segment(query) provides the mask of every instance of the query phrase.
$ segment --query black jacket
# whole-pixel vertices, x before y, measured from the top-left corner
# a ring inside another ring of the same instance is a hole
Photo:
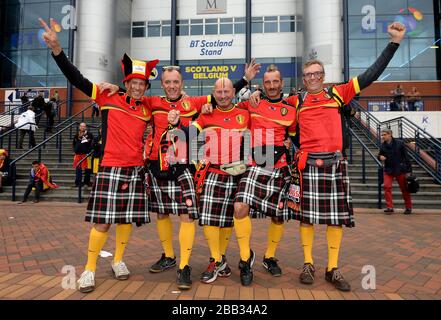
[[[73,149],[75,154],[87,154],[92,150],[93,142],[93,134],[87,131],[86,132],[82,138],[79,138],[78,132],[74,137],[73,140]]]
[[[42,112],[44,110],[46,103],[43,97],[42,96],[38,96],[36,97],[35,97],[31,104],[34,108],[34,112],[37,114]]]
[[[407,153],[405,145],[403,141],[393,138],[391,143],[383,142],[380,148],[380,152],[378,153],[378,159],[381,155],[386,157],[384,168],[385,172],[390,174],[397,175],[403,173],[408,173],[412,172],[412,169],[410,159]]]

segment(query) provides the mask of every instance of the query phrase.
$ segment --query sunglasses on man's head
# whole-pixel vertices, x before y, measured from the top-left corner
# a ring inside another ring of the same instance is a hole
[[[172,65],[168,66],[162,66],[162,71],[174,71],[172,70],[180,71],[181,67],[180,69],[180,66],[175,66]]]

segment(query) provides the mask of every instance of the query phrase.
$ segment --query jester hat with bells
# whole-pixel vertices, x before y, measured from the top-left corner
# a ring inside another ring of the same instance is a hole
[[[125,53],[121,61],[122,69],[125,79],[124,77],[123,83],[130,80],[134,78],[138,78],[146,81],[149,88],[149,79],[154,79],[157,75],[157,71],[155,67],[159,61],[159,60],[146,61],[138,60],[133,59]]]

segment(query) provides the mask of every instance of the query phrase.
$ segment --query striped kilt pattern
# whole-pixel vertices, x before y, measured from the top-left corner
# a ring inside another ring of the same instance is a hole
[[[344,160],[331,166],[325,167],[319,167],[307,165],[302,172],[302,185],[301,206],[300,211],[292,210],[292,218],[299,221],[312,224],[340,225],[344,225],[348,227],[354,227],[355,225],[349,179],[347,171],[347,160]]]
[[[204,182],[202,193],[199,200],[200,218],[199,223],[201,226],[206,225],[220,227],[233,227],[234,205],[234,199],[240,177],[241,176],[235,176],[219,174],[211,172],[208,172]]]
[[[101,224],[120,224],[133,223],[142,224],[151,222],[148,210],[148,201],[144,186],[144,167],[100,167],[99,171],[96,176],[87,207],[86,221]]]
[[[255,218],[274,217],[280,220],[290,220],[290,213],[286,204],[286,200],[284,196],[284,191],[290,180],[290,174],[287,166],[282,168],[272,169],[256,166],[250,166],[243,175],[239,183],[235,199],[235,202],[240,202],[249,204],[251,217]]]
[[[149,174],[150,200],[150,211],[161,214],[176,214],[174,215],[188,214],[191,218],[195,219],[199,218],[197,206],[196,194],[193,176],[188,168],[178,177],[177,180],[156,179],[151,173]]]

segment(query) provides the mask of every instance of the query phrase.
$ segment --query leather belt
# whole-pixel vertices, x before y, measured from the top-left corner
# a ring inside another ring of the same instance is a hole
[[[317,167],[326,167],[334,165],[339,163],[339,161],[343,160],[343,156],[341,152],[329,152],[331,153],[325,152],[327,153],[309,153],[308,156],[306,163],[309,165]]]

